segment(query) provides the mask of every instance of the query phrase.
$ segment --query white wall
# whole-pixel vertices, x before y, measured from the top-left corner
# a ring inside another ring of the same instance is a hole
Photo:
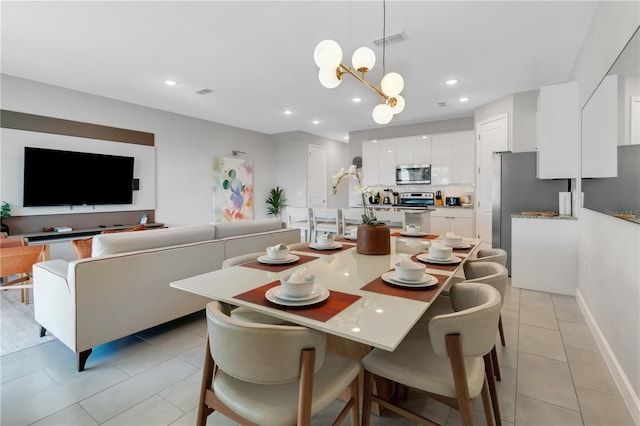
[[[233,149],[248,153],[245,158],[254,160],[254,218],[267,217],[265,201],[270,189],[276,185],[277,158],[271,136],[132,104],[1,74],[0,78],[2,97],[2,109],[146,132],[155,133],[156,181],[156,221],[172,226],[213,222],[212,210],[213,156],[230,156]],[[2,180],[6,178],[2,169]],[[3,139],[2,144],[11,142]]]
[[[586,314],[590,327],[594,331],[605,358],[636,422],[640,423],[640,225],[582,208],[578,210],[579,238],[579,278],[577,294],[578,300]],[[595,15],[569,79],[579,81],[582,107],[587,100],[634,32],[640,24],[640,2],[615,2],[600,2]],[[602,252],[603,245],[612,249]]]

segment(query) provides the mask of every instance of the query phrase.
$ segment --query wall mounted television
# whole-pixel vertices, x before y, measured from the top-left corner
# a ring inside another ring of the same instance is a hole
[[[24,180],[23,207],[96,205],[119,204],[133,204],[133,180],[134,158],[130,157],[29,147],[24,148]]]

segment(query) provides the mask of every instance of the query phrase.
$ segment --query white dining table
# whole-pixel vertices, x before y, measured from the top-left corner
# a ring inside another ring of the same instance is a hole
[[[393,351],[427,310],[432,302],[449,284],[453,276],[461,269],[464,262],[476,252],[480,245],[481,240],[465,238],[465,242],[473,244],[467,254],[453,253],[463,260],[451,271],[436,269],[426,262],[426,273],[446,276],[446,282],[439,287],[431,302],[416,300],[363,290],[363,287],[394,267],[395,263],[427,249],[431,240],[391,236],[391,251],[390,255],[364,255],[356,252],[355,244],[349,245],[345,242],[342,251],[317,250],[314,254],[307,251],[291,251],[292,254],[313,256],[315,260],[278,272],[274,272],[238,265],[187,278],[170,283],[171,287],[237,306],[243,306],[294,323],[377,348]],[[315,283],[329,290],[359,296],[354,302],[327,320],[321,321],[297,314],[295,310],[290,309],[284,310],[274,305],[253,303],[240,299],[235,296],[280,279],[301,267],[306,267],[309,273],[315,275]]]

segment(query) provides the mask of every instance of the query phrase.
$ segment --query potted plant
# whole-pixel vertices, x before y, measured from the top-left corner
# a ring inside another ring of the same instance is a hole
[[[268,205],[268,213],[277,217],[280,218],[280,214],[282,210],[282,208],[286,206],[286,199],[284,195],[284,188],[280,188],[278,185],[270,190],[269,195],[266,200],[266,204]]]
[[[0,212],[0,232],[5,232],[9,235],[9,226],[3,223],[3,219],[9,218],[11,215],[11,211],[10,204],[4,201],[3,200],[1,205]]]
[[[367,206],[367,197],[377,195],[372,190],[362,183],[362,179],[360,174],[360,170],[356,165],[352,165],[347,169],[342,168],[337,174],[333,176],[334,184],[332,188],[332,193],[337,194],[338,187],[343,178],[350,176],[356,181],[355,190],[360,194],[363,211],[362,218],[363,224],[358,226],[356,241],[356,251],[362,254],[383,255],[390,254],[390,227],[384,223],[377,220],[374,209]]]

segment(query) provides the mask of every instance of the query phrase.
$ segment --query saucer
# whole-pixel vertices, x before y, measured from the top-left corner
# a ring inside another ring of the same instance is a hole
[[[417,255],[417,259],[427,263],[442,264],[459,264],[462,260],[460,257],[453,255],[446,259],[437,259],[433,258],[430,254],[426,253],[421,254]]]
[[[471,244],[463,242],[458,244],[453,245],[447,244],[444,240],[440,242],[446,246],[451,247],[455,249],[466,249],[471,247]]]
[[[431,275],[424,273],[421,280],[413,281],[403,280],[398,278],[396,270],[382,274],[381,278],[386,282],[396,285],[400,286],[417,288],[430,287],[438,284],[438,279]]]
[[[423,237],[427,235],[427,233],[421,232],[411,232],[403,231],[402,230],[401,235],[409,237]]]
[[[356,236],[346,235],[345,236],[346,239],[355,241],[357,238]]]
[[[308,299],[300,300],[301,299],[293,300],[288,300],[275,296],[278,291],[282,296],[283,292],[280,286],[276,286],[271,288],[265,292],[265,298],[269,301],[276,304],[286,306],[306,306],[315,304],[323,301],[327,299],[330,295],[330,291],[324,287],[318,285],[314,285],[314,289],[312,291],[312,295],[318,287],[320,293],[316,296],[312,298]]]
[[[337,249],[342,248],[342,244],[338,242],[335,242],[331,245],[322,245],[315,243],[310,243],[309,246],[310,247],[314,249],[321,250],[333,250]]]
[[[295,262],[299,260],[299,256],[293,254],[289,254],[285,259],[274,259],[270,258],[266,255],[263,255],[257,258],[257,261],[261,263],[268,264],[286,264]]]
[[[311,292],[309,296],[293,296],[286,294],[282,285],[271,288],[274,297],[275,296],[278,299],[291,302],[306,301],[317,298],[323,293],[323,290],[327,290],[323,287],[318,285],[314,285]]]

